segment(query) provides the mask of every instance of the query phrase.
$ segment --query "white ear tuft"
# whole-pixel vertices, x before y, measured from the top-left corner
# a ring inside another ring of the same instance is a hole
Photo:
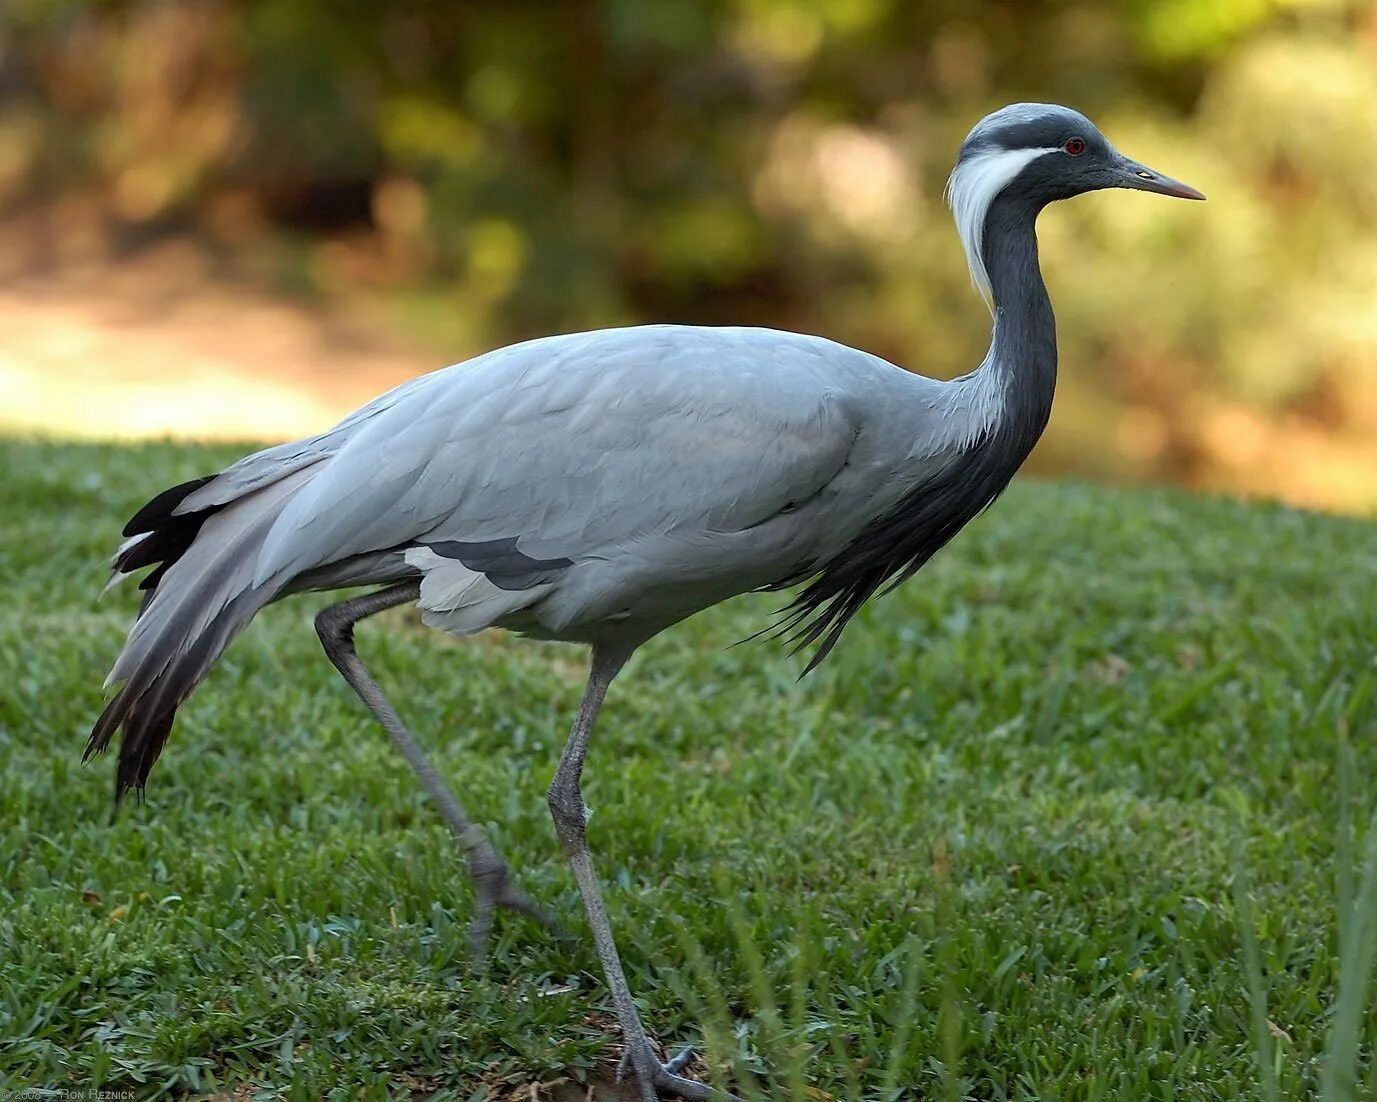
[[[1028,163],[1045,153],[1057,151],[1057,147],[1004,150],[993,148],[971,154],[958,163],[948,180],[946,194],[967,259],[973,283],[993,314],[994,308],[993,294],[982,252],[984,227],[989,209],[995,198],[1022,170]]]

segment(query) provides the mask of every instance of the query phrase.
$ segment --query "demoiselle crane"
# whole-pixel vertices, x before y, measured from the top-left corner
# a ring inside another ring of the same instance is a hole
[[[808,670],[828,654],[863,601],[909,576],[1000,494],[1043,432],[1053,399],[1057,357],[1053,313],[1038,265],[1035,219],[1045,204],[1097,189],[1127,188],[1198,200],[1202,194],[1119,154],[1084,115],[1061,106],[1024,102],[982,118],[962,146],[947,191],[973,280],[994,315],[991,345],[977,370],[948,382],[935,381],[824,338],[762,329],[653,325],[550,337],[507,347],[404,383],[321,435],[254,453],[219,473],[165,490],[132,517],[113,563],[116,576],[150,566],[142,607],[106,684],[120,685],[95,725],[85,754],[101,751],[122,727],[115,795],[144,786],[180,707],[233,637],[268,603],[300,591],[386,586],[322,610],[315,623],[328,656],[405,755],[466,852],[477,898],[472,943],[480,957],[494,909],[503,907],[541,917],[479,828],[431,766],[355,651],[353,625],[380,610],[415,602],[427,625],[461,636],[494,626],[592,648],[586,691],[549,792],[549,807],[580,891],[641,1097],[712,1098],[707,1086],[682,1076],[683,1060],[662,1065],[642,1026],[621,966],[591,858],[579,778],[608,685],[637,647],[672,624],[738,593],[803,584],[778,625],[801,645],[816,645]]]

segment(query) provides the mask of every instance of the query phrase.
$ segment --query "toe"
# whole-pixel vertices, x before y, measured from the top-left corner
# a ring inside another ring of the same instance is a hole
[[[729,1093],[717,1090],[700,1081],[683,1077],[670,1070],[673,1061],[661,1068],[655,1080],[656,1088],[661,1097],[682,1099],[688,1102],[743,1102],[738,1097]]]
[[[535,921],[557,936],[567,938],[572,937],[563,926],[550,916],[523,892],[508,882],[496,897],[495,902],[497,906],[523,914]]]
[[[672,1075],[678,1075],[693,1059],[695,1053],[693,1046],[687,1046],[665,1064],[662,1069],[666,1073]]]
[[[542,925],[559,937],[571,937],[564,927],[548,915],[516,885],[509,868],[504,861],[470,869],[477,898],[479,914],[490,914],[493,909],[503,909],[523,914]],[[482,932],[486,938],[486,929]]]

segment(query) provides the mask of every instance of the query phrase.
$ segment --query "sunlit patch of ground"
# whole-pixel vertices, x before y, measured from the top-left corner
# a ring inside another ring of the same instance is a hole
[[[321,430],[381,391],[440,362],[357,320],[313,306],[275,298],[256,288],[214,276],[204,255],[185,243],[168,243],[121,261],[62,265],[47,273],[28,273],[0,282],[0,429],[40,431],[80,437],[286,439]]]

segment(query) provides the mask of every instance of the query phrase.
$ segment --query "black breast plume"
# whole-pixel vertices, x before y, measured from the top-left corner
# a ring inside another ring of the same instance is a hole
[[[893,588],[914,574],[964,526],[997,499],[1026,458],[1045,427],[1051,406],[1025,411],[1028,416],[1008,418],[914,488],[886,512],[870,522],[843,550],[821,565],[811,564],[768,588],[777,590],[811,578],[809,583],[783,611],[776,630],[790,642],[796,652],[816,642],[820,643],[803,671],[808,674],[831,652],[852,616],[883,587]]]

